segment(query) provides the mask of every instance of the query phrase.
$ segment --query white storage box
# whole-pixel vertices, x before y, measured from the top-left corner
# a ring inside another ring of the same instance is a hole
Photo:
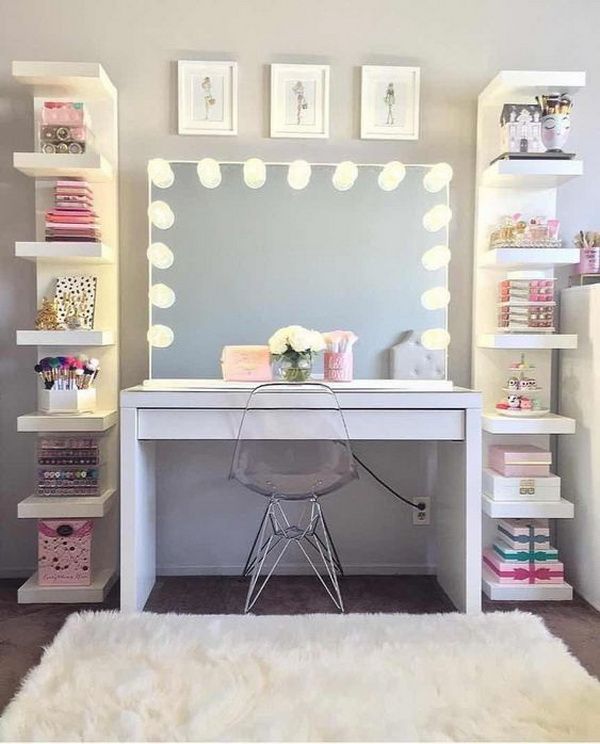
[[[96,388],[86,388],[88,389],[68,390],[40,389],[38,393],[38,402],[39,410],[46,413],[72,413],[93,412],[96,408]]]
[[[516,477],[504,476],[491,469],[484,469],[483,476],[483,491],[489,497],[497,501],[560,501],[560,477],[553,475],[538,477]]]

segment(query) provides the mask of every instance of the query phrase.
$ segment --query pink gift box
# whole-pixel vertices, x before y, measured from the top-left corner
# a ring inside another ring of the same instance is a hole
[[[513,562],[503,561],[495,554],[493,550],[488,548],[484,551],[483,558],[484,568],[488,569],[497,581],[504,584],[562,584],[564,580],[564,568],[562,562],[554,561],[534,562],[517,565]]]
[[[530,548],[530,550],[550,547],[550,537],[549,524],[547,519],[510,518],[508,519],[498,519],[497,523],[498,537],[510,547],[516,549]]]
[[[488,448],[488,466],[502,475],[514,477],[542,477],[550,475],[550,466],[552,462],[552,456],[550,452],[531,445],[521,445],[506,444],[502,445],[493,445]]]
[[[92,529],[93,525],[91,520],[71,519],[53,519],[51,520],[38,520],[38,582],[40,586],[89,586],[91,582],[91,555]]]
[[[325,381],[340,382],[348,382],[353,380],[353,356],[352,352],[324,352],[324,377]]]

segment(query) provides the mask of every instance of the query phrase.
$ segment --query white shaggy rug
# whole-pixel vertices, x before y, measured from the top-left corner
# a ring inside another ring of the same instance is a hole
[[[2,740],[169,741],[523,741],[596,740],[600,738],[600,683],[590,676],[536,617],[520,613],[499,613],[470,617],[458,614],[422,615],[196,616],[146,614],[86,613],[71,616],[0,720]]]

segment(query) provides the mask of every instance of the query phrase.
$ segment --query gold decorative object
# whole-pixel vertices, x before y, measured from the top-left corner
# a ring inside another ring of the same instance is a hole
[[[58,319],[56,301],[43,297],[41,308],[38,310],[35,323],[36,330],[60,330],[62,327]]]

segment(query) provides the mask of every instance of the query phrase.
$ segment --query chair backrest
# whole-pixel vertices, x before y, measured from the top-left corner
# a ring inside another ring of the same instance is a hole
[[[230,476],[251,490],[266,496],[274,495],[286,500],[300,500],[329,493],[358,477],[350,445],[346,423],[334,391],[328,386],[318,381],[303,384],[267,383],[257,386],[249,396],[241,421],[232,462]]]

